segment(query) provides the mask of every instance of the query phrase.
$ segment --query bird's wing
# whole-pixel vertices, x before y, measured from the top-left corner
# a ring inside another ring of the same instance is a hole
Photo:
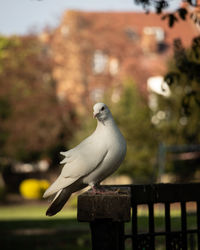
[[[70,151],[65,156],[64,162],[65,164],[62,170],[61,175],[64,177],[73,178],[77,179],[87,175],[96,169],[101,163],[104,159],[108,152],[106,145],[103,144],[102,141],[98,143],[98,141],[94,140],[90,140],[90,141],[79,144],[79,145]]]
[[[101,163],[104,159],[108,151],[106,147],[102,141],[98,143],[99,140],[95,138],[88,138],[74,148],[68,151],[62,153],[65,157],[62,163],[65,163],[60,175],[56,180],[46,191],[43,196],[44,198],[52,195],[62,189],[68,186],[73,185],[76,181],[94,171]]]
[[[92,135],[83,140],[80,144],[73,148],[69,150],[64,152],[61,152],[59,153],[65,157],[60,163],[60,164],[64,164],[72,162],[77,156],[77,153],[79,149],[84,147],[84,145],[88,145],[94,141],[93,138],[93,133]]]
[[[54,194],[60,190],[64,188],[73,184],[76,180],[77,179],[71,178],[64,178],[64,177],[60,175],[50,186],[45,192],[43,195],[43,198],[46,198]]]

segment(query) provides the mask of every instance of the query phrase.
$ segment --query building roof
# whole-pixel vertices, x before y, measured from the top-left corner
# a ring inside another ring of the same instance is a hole
[[[132,29],[140,35],[142,35],[143,29],[148,26],[151,27],[159,27],[163,28],[166,33],[166,43],[172,44],[173,40],[178,38],[182,39],[184,46],[189,46],[191,42],[191,38],[192,38],[200,34],[196,27],[192,21],[189,17],[184,21],[180,19],[176,22],[172,28],[169,27],[167,20],[162,20],[162,16],[154,13],[148,14],[140,12],[81,12],[73,12],[67,11],[64,16],[64,20],[71,18],[74,13],[80,17],[80,21],[85,21],[86,26],[92,31],[93,30],[100,34],[102,30],[106,27],[107,29],[107,37],[112,36],[111,31],[119,34],[127,29]]]

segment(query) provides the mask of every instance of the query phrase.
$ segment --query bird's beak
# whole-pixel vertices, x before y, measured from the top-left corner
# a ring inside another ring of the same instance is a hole
[[[100,113],[98,112],[94,112],[93,114],[93,118],[97,118],[98,114]]]

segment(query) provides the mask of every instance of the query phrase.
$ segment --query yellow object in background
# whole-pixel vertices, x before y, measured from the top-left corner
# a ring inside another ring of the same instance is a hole
[[[21,194],[24,198],[29,199],[41,199],[45,190],[49,187],[49,182],[46,180],[29,179],[25,179],[27,180],[22,181],[19,188]]]

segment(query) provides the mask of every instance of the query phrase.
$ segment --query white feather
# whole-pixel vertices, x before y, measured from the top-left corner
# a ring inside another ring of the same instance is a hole
[[[64,166],[59,177],[57,179],[46,191],[44,194],[45,198],[66,188],[70,186],[70,190],[77,190],[82,188],[86,185],[90,185],[93,186],[99,183],[114,172],[120,165],[124,158],[126,153],[126,143],[124,138],[118,128],[113,118],[111,113],[106,105],[102,103],[98,103],[93,106],[94,115],[97,119],[98,123],[95,131],[87,138],[74,148],[65,152],[59,153],[65,157],[61,162]],[[72,188],[74,184],[77,188]],[[54,214],[55,210],[52,214]]]

